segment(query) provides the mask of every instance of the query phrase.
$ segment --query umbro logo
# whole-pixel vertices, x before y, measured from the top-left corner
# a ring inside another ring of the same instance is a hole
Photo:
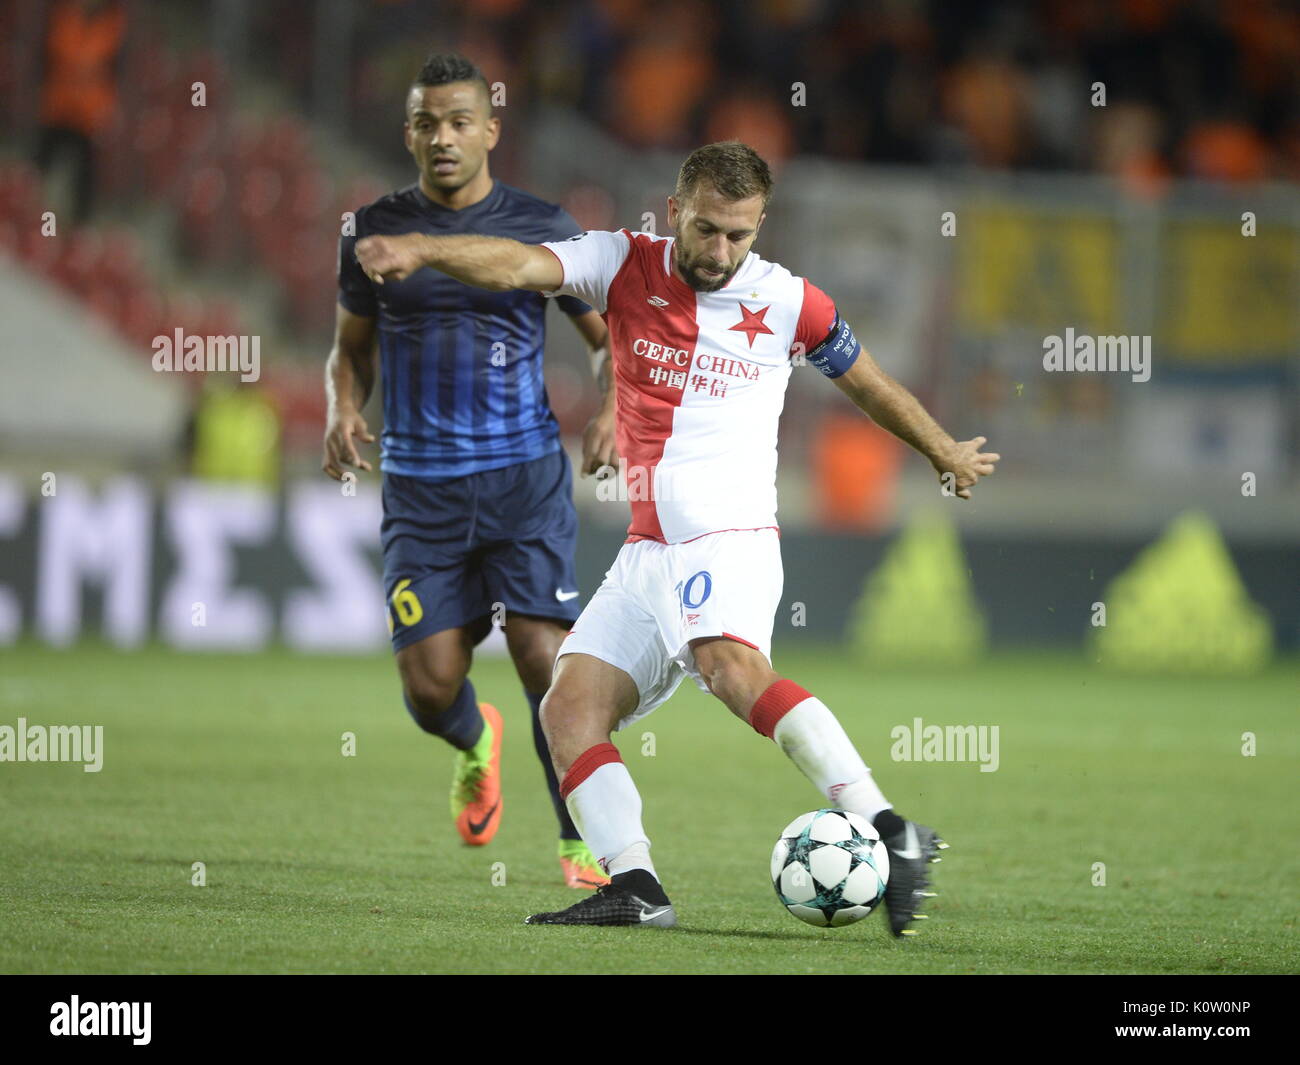
[[[656,295],[648,298],[646,302],[657,307],[664,307],[669,305],[669,302]]]

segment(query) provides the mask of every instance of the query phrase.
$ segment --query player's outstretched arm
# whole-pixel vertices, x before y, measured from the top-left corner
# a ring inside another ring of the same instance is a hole
[[[558,289],[564,282],[563,268],[554,253],[538,245],[530,245],[506,238],[471,235],[434,236],[413,233],[393,236],[370,236],[357,241],[355,248],[357,259],[367,275],[379,285],[388,280],[401,281],[423,267],[437,269],[464,283],[494,291],[517,289],[544,291]]]
[[[326,368],[327,424],[323,448],[322,469],[335,480],[343,480],[345,465],[370,472],[371,464],[359,456],[353,437],[369,444],[375,440],[360,412],[372,391],[376,375],[376,319],[351,313],[341,306],[336,306],[336,334]]]
[[[971,489],[981,476],[990,476],[1001,456],[996,453],[984,453],[979,450],[987,441],[983,436],[959,443],[941,428],[909,391],[886,373],[866,351],[862,351],[847,371],[834,379],[837,386],[862,410],[879,424],[923,454],[931,463],[942,480],[945,474],[953,475],[952,490],[958,498],[971,499]]]

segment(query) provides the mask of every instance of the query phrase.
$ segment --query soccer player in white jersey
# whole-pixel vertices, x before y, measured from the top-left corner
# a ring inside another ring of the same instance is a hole
[[[893,934],[908,934],[928,891],[927,864],[944,844],[933,830],[897,815],[831,710],[812,693],[774,671],[769,658],[774,617],[783,584],[775,494],[777,426],[793,360],[803,354],[867,415],[919,451],[965,500],[980,477],[992,474],[999,455],[981,452],[985,438],[956,442],[864,351],[821,288],[752,252],[773,186],[767,164],[746,144],[725,142],[698,148],[683,164],[667,211],[674,238],[628,232],[587,232],[569,240],[531,245],[497,237],[407,235],[359,240],[356,258],[374,280],[401,279],[426,266],[491,290],[524,289],[572,295],[591,304],[606,317],[615,376],[618,450],[627,460],[632,517],[628,539],[563,645],[541,715],[567,808],[612,882],[564,911],[531,915],[527,923],[673,926],[677,918],[652,863],[637,789],[609,736],[661,706],[688,675],[762,735],[772,738],[832,805],[871,820],[890,851],[890,873],[885,904]]]

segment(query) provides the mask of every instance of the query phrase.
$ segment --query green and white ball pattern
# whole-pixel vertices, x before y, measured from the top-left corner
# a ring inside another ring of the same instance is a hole
[[[889,873],[889,852],[868,820],[843,810],[822,809],[802,815],[785,828],[772,853],[771,874],[777,895],[792,915],[817,927],[840,927],[851,924],[870,914],[883,899]]]

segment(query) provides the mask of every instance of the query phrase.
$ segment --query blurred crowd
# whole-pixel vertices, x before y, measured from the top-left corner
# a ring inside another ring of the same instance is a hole
[[[628,146],[680,148],[733,136],[753,144],[775,162],[800,152],[874,163],[1107,172],[1148,190],[1172,175],[1221,181],[1300,180],[1300,6],[1290,0],[717,0],[573,0],[537,4],[528,0],[470,0],[442,5],[413,0],[373,0],[357,28],[352,75],[354,129],[392,151],[391,123],[411,73],[433,40],[463,49],[509,90],[512,121],[538,101],[579,109]]]
[[[519,132],[547,106],[581,114],[629,149],[684,152],[698,143],[734,137],[751,143],[775,164],[798,154],[885,165],[1114,175],[1134,194],[1157,196],[1172,177],[1225,182],[1300,181],[1300,4],[1291,0],[455,0],[0,0],[0,126],[9,148],[0,158],[0,249],[76,297],[146,357],[151,339],[177,327],[202,336],[280,330],[275,350],[301,356],[276,360],[264,383],[285,418],[285,445],[306,452],[318,446],[322,401],[317,360],[332,325],[338,220],[412,172],[401,140],[402,106],[412,77],[431,50],[460,50],[504,88],[506,132],[493,158],[495,174],[528,186]],[[889,501],[864,499],[857,471],[867,462],[888,483],[899,461],[891,443],[827,420],[812,447],[827,524],[846,514],[887,514]],[[579,428],[590,383],[581,378],[566,402],[559,378],[552,400],[567,432]],[[860,436],[851,467],[836,464],[853,432]]]
[[[112,151],[160,155],[142,170],[156,183],[190,148],[173,140],[199,124],[179,124],[160,107],[195,110],[178,90],[200,79],[216,90],[236,71],[279,86],[292,100],[274,140],[282,156],[303,158],[305,174],[322,172],[304,148],[309,120],[340,122],[357,142],[406,169],[399,128],[405,91],[428,51],[458,49],[473,58],[506,93],[504,114],[517,130],[542,105],[582,112],[627,147],[683,151],[699,143],[733,137],[753,144],[776,165],[796,153],[884,164],[1110,173],[1138,192],[1158,193],[1170,176],[1219,181],[1300,180],[1300,5],[1293,0],[557,0],[379,0],[343,5],[304,0],[210,0],[198,5],[141,5],[130,0],[51,0],[43,5],[0,4],[0,33],[12,43],[0,80],[4,125],[33,136],[30,158],[46,171],[63,162],[72,175],[73,217],[82,221],[129,167],[111,167]],[[168,40],[185,11],[202,15],[198,49]],[[218,201],[234,166],[209,169],[194,196]],[[242,14],[235,55],[222,55],[220,25]],[[508,136],[499,150],[504,174],[515,145]],[[228,109],[230,94],[218,91],[210,106]],[[223,123],[204,123],[207,138]]]

